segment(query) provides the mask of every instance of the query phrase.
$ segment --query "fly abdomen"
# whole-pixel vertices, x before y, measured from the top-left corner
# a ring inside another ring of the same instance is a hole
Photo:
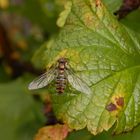
[[[61,94],[64,93],[64,88],[62,87],[58,87],[56,88],[57,92],[57,93]]]
[[[56,87],[57,93],[61,93],[59,94],[63,93],[66,86],[66,79],[65,75],[61,74],[57,76],[56,81]]]
[[[66,67],[66,63],[67,63],[66,59],[62,58],[58,60],[58,64],[57,71],[58,69],[57,73],[56,82],[56,87],[57,93],[61,94],[62,93],[63,93],[67,83],[67,78],[65,74]]]

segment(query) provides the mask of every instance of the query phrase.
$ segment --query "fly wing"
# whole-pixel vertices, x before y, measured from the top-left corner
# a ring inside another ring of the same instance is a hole
[[[29,90],[38,89],[48,85],[50,82],[51,84],[51,82],[55,77],[56,68],[54,67],[52,68],[51,68],[45,73],[41,75],[35,79],[29,84],[28,88]]]
[[[73,87],[77,90],[83,93],[87,94],[91,94],[92,92],[88,85],[81,79],[77,76],[75,75],[73,71],[67,70],[66,71],[68,81],[72,87]]]

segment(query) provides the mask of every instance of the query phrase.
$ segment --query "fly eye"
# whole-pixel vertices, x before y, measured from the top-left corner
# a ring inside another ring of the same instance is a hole
[[[67,63],[68,61],[68,59],[66,58],[60,58],[59,60],[58,58],[58,63]]]
[[[56,61],[59,63],[62,61],[59,59]]]

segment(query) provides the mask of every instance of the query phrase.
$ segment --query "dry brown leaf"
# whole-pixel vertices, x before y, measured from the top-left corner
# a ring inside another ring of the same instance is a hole
[[[52,125],[44,127],[40,129],[39,130],[39,131],[35,137],[34,140],[63,140],[67,137],[68,133],[69,131],[70,133],[70,130],[67,125],[63,125],[57,124],[56,125]]]

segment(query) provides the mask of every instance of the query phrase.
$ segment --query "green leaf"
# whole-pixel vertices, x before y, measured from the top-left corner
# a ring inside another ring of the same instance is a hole
[[[66,140],[77,140],[75,139],[82,140],[125,140],[123,139],[128,140],[139,140],[140,135],[139,131],[140,133],[140,126],[136,128],[133,132],[134,133],[130,132],[125,134],[117,135],[112,136],[111,133],[111,131],[105,132],[102,133],[96,136],[93,136],[92,134],[85,130],[76,131],[75,133],[75,131],[70,134],[67,138]]]
[[[110,11],[112,12],[112,14],[118,10],[122,4],[123,0],[102,0]]]
[[[140,14],[140,9],[138,9],[128,14],[125,18],[121,20],[122,23],[136,32],[140,34],[139,21],[140,23],[140,16],[139,12]]]
[[[64,23],[65,25],[65,20],[66,20],[68,15],[71,10],[71,3],[69,0],[65,5],[65,10],[61,12],[59,17],[57,21],[57,25],[60,27],[63,27]]]
[[[92,135],[88,132],[84,130],[80,130],[82,131],[78,131],[70,133],[70,134],[67,138],[66,140],[77,140],[75,139],[80,140],[90,140],[95,136]]]
[[[63,120],[70,128],[78,130],[86,127],[92,134],[96,135],[104,130],[109,130],[115,123],[115,133],[119,133],[131,130],[140,123],[140,118],[140,100],[139,95],[140,91],[139,87],[140,81],[140,42],[135,34],[116,20],[105,7],[100,0],[72,0],[72,5],[71,10],[63,28],[57,38],[52,41],[52,47],[48,47],[45,52],[44,58],[46,61],[46,65],[49,66],[56,62],[58,58],[65,57],[69,59],[69,63],[76,73],[84,82],[88,84],[92,91],[91,95],[80,94],[79,92],[74,89],[67,89],[63,95],[59,96],[55,94],[52,95],[53,101],[54,110],[58,118]],[[114,110],[108,106],[112,104],[117,107]],[[124,101],[120,101],[121,98]]]
[[[32,58],[32,63],[37,67],[41,67],[39,68],[44,67],[45,67],[46,63],[46,59],[47,59],[49,58],[45,57],[46,51],[46,49],[51,47],[53,45],[54,41],[54,37],[52,37],[49,41],[43,44],[34,54]]]
[[[44,122],[44,118],[42,113],[41,110],[41,104],[38,102],[33,100],[26,87],[27,87],[27,84],[22,79],[18,79],[18,80],[5,84],[1,84],[0,87],[0,137],[1,139],[10,140],[29,140],[33,139],[34,136],[38,129],[38,128],[42,126]]]

